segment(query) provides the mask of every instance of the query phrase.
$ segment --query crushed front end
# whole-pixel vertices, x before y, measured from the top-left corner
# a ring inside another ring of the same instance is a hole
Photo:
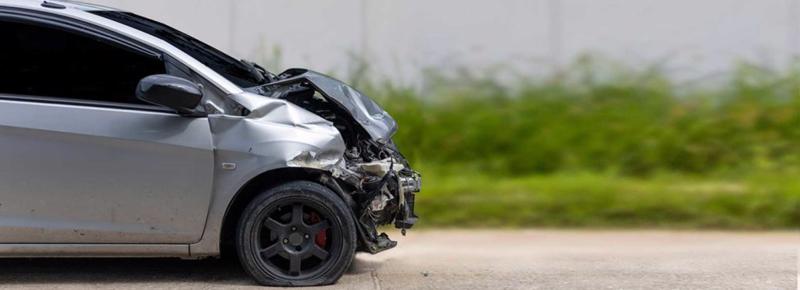
[[[405,159],[391,142],[363,140],[359,146],[352,148],[346,152],[346,172],[339,176],[353,187],[353,196],[358,206],[356,210],[364,250],[374,253],[394,247],[396,243],[390,240],[385,233],[378,235],[377,230],[378,226],[392,223],[405,234],[405,230],[410,228],[415,224],[417,217],[414,212],[415,193],[421,190],[421,179],[419,174],[411,169]]]
[[[346,148],[343,158],[334,164],[326,165],[325,169],[330,172],[331,178],[323,177],[321,181],[339,193],[352,208],[357,220],[360,240],[359,250],[374,253],[389,249],[397,245],[384,233],[378,233],[379,226],[393,223],[403,234],[416,223],[417,217],[414,212],[415,193],[421,190],[421,179],[419,174],[410,168],[407,160],[397,149],[391,138],[397,127],[395,121],[373,101],[356,90],[339,81],[318,73],[302,69],[290,69],[279,75],[270,83],[253,89],[253,93],[288,101],[317,115],[332,123],[342,135]],[[294,162],[299,166],[314,159],[313,156],[299,155]]]

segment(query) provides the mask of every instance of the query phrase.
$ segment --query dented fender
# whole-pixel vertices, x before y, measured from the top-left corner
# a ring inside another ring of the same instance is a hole
[[[265,103],[247,116],[236,116],[222,115],[208,116],[218,159],[222,162],[236,162],[238,170],[247,170],[262,171],[282,167],[306,167],[330,171],[332,165],[342,161],[345,145],[340,133],[331,123],[291,103],[282,100],[268,99]]]
[[[277,169],[290,167],[307,168],[333,172],[334,165],[344,163],[345,144],[340,133],[331,123],[312,113],[284,100],[265,98],[261,96],[239,96],[253,101],[253,111],[248,116],[236,116],[221,114],[208,115],[213,140],[215,164],[213,200],[210,207],[202,240],[198,243],[190,246],[191,256],[211,256],[218,255],[222,226],[228,207],[240,189],[250,181],[262,173]]]
[[[365,110],[344,106],[344,100],[352,100],[361,105],[367,97],[330,94],[333,90],[347,89],[341,86],[336,89],[329,87],[327,93],[321,90],[326,85],[307,83],[310,77],[322,77],[305,72],[303,80],[274,84],[270,90],[262,90],[260,94],[246,92],[230,97],[248,110],[244,116],[213,114],[208,116],[215,153],[215,163],[218,167],[215,171],[214,199],[204,235],[219,236],[227,208],[239,190],[248,182],[262,173],[281,168],[304,168],[328,172],[331,178],[322,178],[321,182],[335,189],[350,203],[356,219],[361,250],[375,253],[394,247],[396,243],[377,230],[380,225],[393,223],[404,232],[416,222],[416,216],[413,211],[414,195],[420,188],[420,175],[409,168],[408,163],[389,138],[396,127],[393,119],[380,108]],[[215,255],[219,245],[204,240],[190,248],[194,256]],[[310,88],[322,93],[326,100],[317,99]],[[371,120],[363,119],[372,110]]]

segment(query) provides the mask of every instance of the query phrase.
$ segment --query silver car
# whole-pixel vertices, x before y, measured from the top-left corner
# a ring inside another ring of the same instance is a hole
[[[375,227],[392,223],[404,232],[415,223],[414,193],[420,191],[420,178],[390,140],[397,127],[395,121],[368,97],[340,81],[306,69],[291,69],[276,75],[251,62],[237,60],[173,28],[134,14],[100,6],[66,1],[0,0],[0,211],[0,257],[163,257],[200,258],[220,256],[222,249],[234,248],[244,268],[260,284],[285,286],[334,284],[352,261],[355,251],[377,253],[397,245]]]

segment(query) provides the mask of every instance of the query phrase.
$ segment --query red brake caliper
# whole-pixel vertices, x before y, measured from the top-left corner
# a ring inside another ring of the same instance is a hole
[[[327,229],[323,229],[315,235],[315,243],[320,247],[324,249],[327,243]],[[320,222],[320,218],[318,214],[314,211],[311,211],[309,217],[309,221],[313,224]]]

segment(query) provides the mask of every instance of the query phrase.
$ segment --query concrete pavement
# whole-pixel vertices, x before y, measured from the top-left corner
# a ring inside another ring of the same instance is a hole
[[[349,272],[336,284],[321,289],[797,289],[800,232],[682,232],[660,231],[568,231],[550,230],[494,231],[427,230],[409,232],[409,236],[403,238],[397,233],[391,234],[401,242],[397,249],[374,256],[359,254]],[[167,259],[49,259],[40,260],[13,259],[0,261],[0,288],[6,289],[257,289],[234,261],[221,260],[186,261]]]

